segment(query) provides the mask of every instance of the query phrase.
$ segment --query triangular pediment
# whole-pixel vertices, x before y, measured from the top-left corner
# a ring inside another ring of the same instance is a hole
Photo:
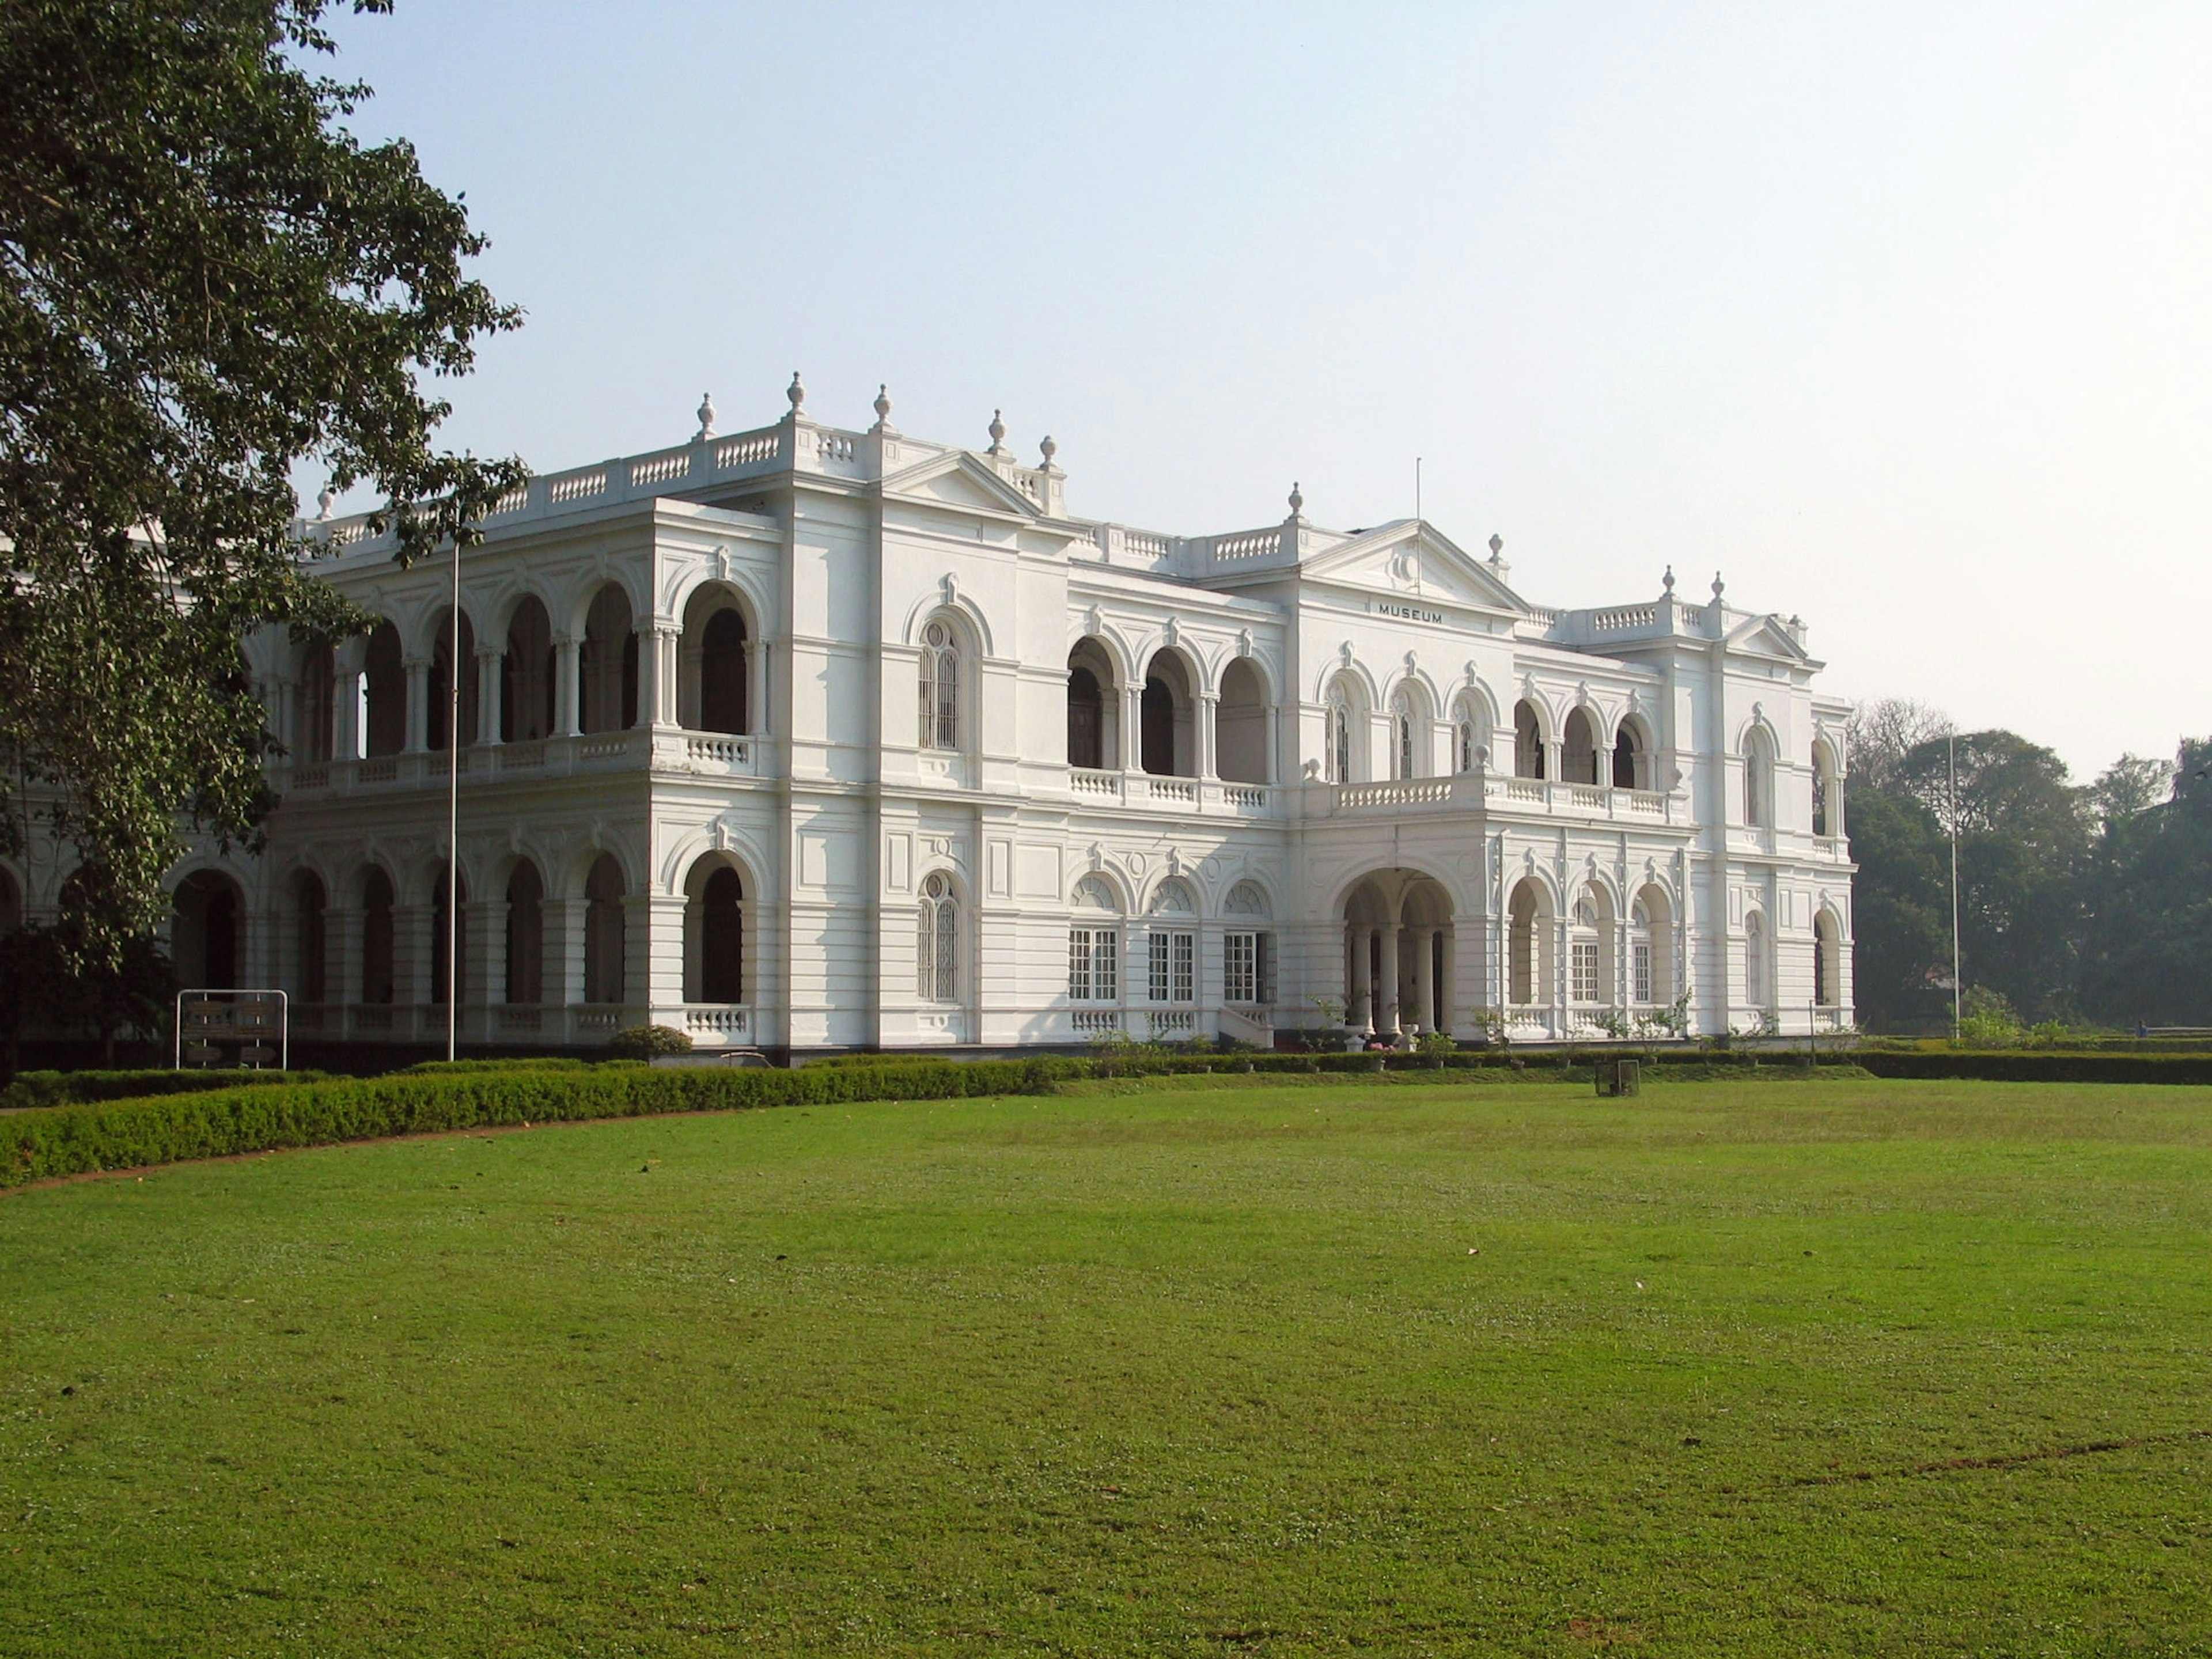
[[[1423,599],[1480,609],[1526,613],[1532,609],[1483,561],[1476,560],[1425,521],[1400,520],[1358,534],[1303,564],[1301,574],[1307,579],[1339,583],[1409,600]]]
[[[1011,512],[1027,517],[1041,516],[1040,506],[982,461],[965,451],[939,454],[884,479],[883,494],[930,501],[947,507],[1000,514]]]
[[[1809,662],[1809,656],[1804,647],[1795,640],[1779,617],[1771,614],[1745,620],[1730,631],[1726,642],[1732,652],[1769,656],[1796,663]]]

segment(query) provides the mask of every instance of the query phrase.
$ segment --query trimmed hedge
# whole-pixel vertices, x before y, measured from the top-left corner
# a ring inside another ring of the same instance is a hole
[[[2212,1054],[2062,1052],[2017,1049],[1974,1051],[1860,1052],[1850,1058],[1875,1077],[1898,1079],[1961,1079],[2015,1082],[2124,1083],[2190,1085],[2212,1084]]]
[[[331,1074],[305,1070],[282,1072],[241,1069],[180,1070],[162,1068],[104,1071],[33,1071],[18,1073],[0,1096],[0,1109],[37,1108],[236,1088],[248,1085],[325,1080]]]

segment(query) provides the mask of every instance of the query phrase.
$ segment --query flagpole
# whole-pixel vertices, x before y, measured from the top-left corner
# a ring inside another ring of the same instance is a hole
[[[1961,1012],[1962,985],[1960,976],[1960,902],[1958,849],[1958,811],[1955,732],[1948,735],[1949,781],[1948,804],[1953,948],[1954,1041],[1958,1037]]]
[[[462,980],[458,959],[459,914],[458,847],[458,793],[460,757],[459,737],[462,680],[460,556],[462,536],[457,525],[452,557],[452,602],[449,686],[448,749],[449,754],[447,952],[447,1059],[450,1063],[457,1058],[458,994]]]

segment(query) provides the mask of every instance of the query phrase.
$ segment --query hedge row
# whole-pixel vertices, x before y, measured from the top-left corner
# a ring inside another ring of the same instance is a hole
[[[2014,1082],[2122,1083],[2193,1085],[2212,1084],[2212,1054],[2057,1052],[2008,1049],[1979,1051],[1905,1052],[1862,1051],[1850,1058],[1876,1077],[1897,1079],[1965,1079]]]
[[[33,1071],[19,1073],[0,1094],[0,1109],[36,1108],[235,1088],[250,1085],[319,1080],[330,1074],[310,1071],[275,1072],[243,1069],[179,1070],[166,1068],[100,1071]]]

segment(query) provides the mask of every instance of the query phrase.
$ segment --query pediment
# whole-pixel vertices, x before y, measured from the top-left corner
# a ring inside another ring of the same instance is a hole
[[[1795,663],[1809,662],[1809,654],[1792,636],[1779,617],[1770,614],[1749,619],[1731,630],[1726,642],[1734,652],[1773,657]]]
[[[948,507],[997,514],[1015,513],[1031,518],[1042,515],[1039,505],[967,452],[953,452],[933,457],[885,478],[882,486],[884,494],[930,501]]]
[[[1301,574],[1307,578],[1336,582],[1411,601],[1424,599],[1474,608],[1527,613],[1532,608],[1488,568],[1424,521],[1401,520],[1362,533],[1304,563]]]

